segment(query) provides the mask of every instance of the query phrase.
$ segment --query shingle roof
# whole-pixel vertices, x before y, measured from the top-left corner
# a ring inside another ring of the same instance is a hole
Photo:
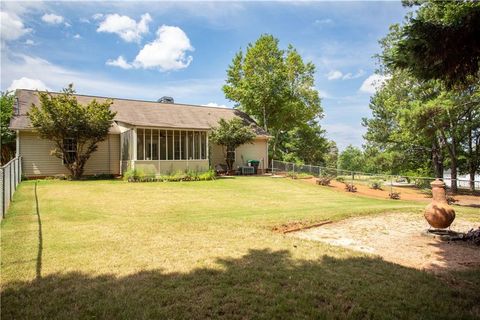
[[[209,129],[217,125],[218,121],[221,119],[229,120],[235,117],[242,119],[248,125],[252,125],[257,135],[267,136],[268,134],[262,128],[257,125],[253,119],[243,112],[235,109],[221,108],[201,106],[194,105],[161,103],[150,101],[132,100],[115,98],[111,98],[113,102],[111,109],[116,112],[115,121],[123,122],[128,124],[137,126],[192,129]],[[27,113],[33,103],[39,106],[39,100],[36,91],[21,89],[16,91],[16,95],[19,105],[19,114],[13,117],[10,124],[10,128],[15,130],[32,129]],[[78,102],[84,104],[88,103],[92,100],[103,101],[108,97],[103,97],[80,95],[76,95]],[[55,95],[59,93],[51,93]]]

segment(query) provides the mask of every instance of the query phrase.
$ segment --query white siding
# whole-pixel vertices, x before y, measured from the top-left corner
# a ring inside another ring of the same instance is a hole
[[[252,144],[248,143],[241,146],[236,149],[236,160],[234,164],[234,168],[241,166],[245,166],[248,160],[256,160],[260,161],[259,169],[265,170],[268,166],[268,144],[266,139],[256,139]],[[218,164],[225,164],[224,154],[221,146],[215,145],[211,145],[211,162],[213,167]]]

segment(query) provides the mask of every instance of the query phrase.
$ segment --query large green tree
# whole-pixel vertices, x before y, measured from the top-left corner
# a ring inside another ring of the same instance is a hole
[[[241,50],[237,53],[227,71],[227,79],[223,89],[227,98],[235,102],[238,107],[250,115],[267,131],[273,136],[270,145],[271,157],[282,158],[282,151],[278,149],[281,135],[295,129],[301,129],[307,123],[323,116],[318,92],[315,88],[314,76],[316,68],[312,62],[305,63],[299,54],[291,45],[285,50],[279,49],[278,40],[271,35],[263,35],[254,43],[248,45],[245,53]]]
[[[343,170],[352,171],[356,171],[356,172],[364,170],[364,156],[362,150],[356,147],[350,145],[345,148],[345,150],[340,153],[338,160],[338,169]]]
[[[405,22],[399,29],[398,36],[392,47],[384,56],[384,62],[392,68],[399,68],[407,70],[416,78],[423,81],[434,80],[441,80],[449,87],[461,85],[466,85],[479,79],[480,49],[480,1],[441,1],[431,0],[425,1],[411,0],[402,2],[407,6],[419,6],[415,13],[407,15]]]
[[[55,156],[63,160],[64,165],[70,172],[73,179],[80,179],[84,172],[84,167],[87,161],[90,157],[98,148],[98,143],[106,139],[116,112],[111,111],[110,107],[113,102],[112,100],[106,100],[103,102],[99,102],[95,99],[85,105],[78,103],[72,83],[59,94],[52,94],[48,92],[38,92],[40,105],[33,104],[28,115],[33,126],[38,132],[41,138],[50,140],[54,143],[55,147],[51,152]]]
[[[209,135],[211,141],[214,143],[223,147],[223,151],[228,170],[232,171],[235,160],[235,150],[241,145],[252,142],[256,135],[250,126],[245,125],[241,119],[237,118],[234,118],[228,121],[224,119],[220,119],[218,126],[214,127]]]
[[[13,92],[7,92],[1,92],[0,101],[0,129],[1,153],[0,164],[4,164],[14,157],[15,153],[15,132],[9,129],[10,121],[13,115],[15,98]]]

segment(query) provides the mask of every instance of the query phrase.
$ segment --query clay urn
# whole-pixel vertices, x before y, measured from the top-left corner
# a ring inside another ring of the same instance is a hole
[[[445,183],[437,178],[436,180],[431,183],[432,191],[433,198],[431,203],[426,207],[424,215],[429,224],[434,228],[445,228],[449,227],[455,218],[455,212],[453,208],[448,204],[446,198]]]

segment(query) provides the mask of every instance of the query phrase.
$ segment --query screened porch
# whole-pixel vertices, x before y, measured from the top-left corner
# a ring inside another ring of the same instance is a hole
[[[209,166],[209,155],[208,130],[185,130],[135,127],[124,131],[121,136],[122,172],[130,168],[137,168],[158,174],[164,174],[187,170],[206,171]]]

